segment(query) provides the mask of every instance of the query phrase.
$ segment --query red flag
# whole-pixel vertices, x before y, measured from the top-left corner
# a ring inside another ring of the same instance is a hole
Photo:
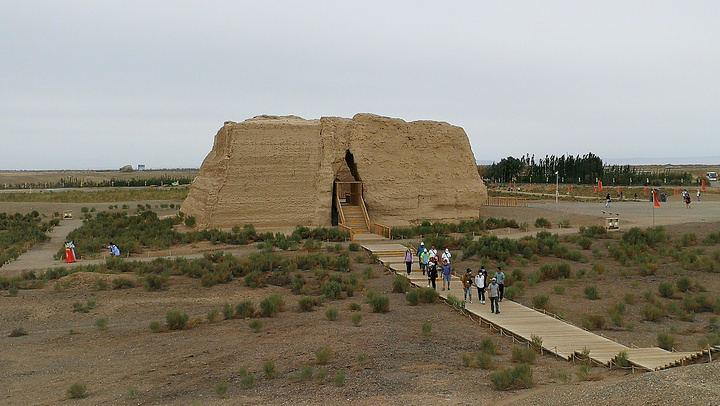
[[[660,205],[656,190],[654,188],[652,192],[653,194],[654,206],[656,207],[660,207]]]
[[[706,191],[706,181],[704,180],[702,180],[702,186],[701,190],[704,191]]]
[[[678,189],[674,189],[674,195],[678,195],[679,192]]]
[[[598,186],[594,186],[594,193],[597,193],[598,189]]]
[[[601,181],[598,181],[598,190],[601,191],[603,190],[603,186]]]
[[[622,192],[622,188],[620,187],[618,187],[618,194],[621,194]]]
[[[648,188],[646,188],[648,187],[644,188],[644,194],[647,195],[648,193]]]

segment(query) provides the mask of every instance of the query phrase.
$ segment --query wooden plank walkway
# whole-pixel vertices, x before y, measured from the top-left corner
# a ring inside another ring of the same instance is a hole
[[[631,348],[573,325],[550,315],[543,313],[506,299],[499,304],[500,314],[491,313],[489,299],[482,305],[477,299],[477,289],[473,287],[473,303],[466,303],[465,311],[485,324],[505,335],[510,335],[522,341],[530,342],[533,335],[542,338],[543,350],[569,360],[581,355],[587,348],[590,357],[595,363],[610,367],[620,352],[627,351],[629,363],[636,367],[650,371],[654,371],[685,364],[684,362],[708,355],[708,350],[693,352],[670,352],[657,347],[645,348]],[[385,266],[399,274],[407,276],[404,260],[405,245],[390,242],[361,245],[364,249],[376,255]],[[441,297],[447,299],[448,295],[452,295],[459,299],[463,300],[463,290],[460,278],[452,277],[449,290],[441,291],[442,279],[438,279],[438,290]],[[421,287],[427,286],[427,278],[421,273],[416,259],[409,280],[415,285]]]

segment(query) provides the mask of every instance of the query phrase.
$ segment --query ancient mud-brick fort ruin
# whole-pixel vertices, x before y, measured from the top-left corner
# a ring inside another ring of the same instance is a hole
[[[467,136],[462,128],[441,122],[425,121],[410,122],[368,114],[359,114],[351,119],[332,117],[310,120],[294,117],[259,116],[240,123],[226,122],[216,135],[213,148],[204,161],[180,211],[194,217],[199,228],[231,228],[236,225],[252,224],[258,229],[293,228],[297,225],[314,226],[338,226],[380,232],[379,226],[405,226],[425,220],[436,221],[455,221],[478,218],[481,205],[487,199],[487,192],[477,172],[475,159]]]

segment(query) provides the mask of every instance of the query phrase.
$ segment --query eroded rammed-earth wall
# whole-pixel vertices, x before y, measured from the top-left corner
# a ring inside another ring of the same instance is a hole
[[[410,122],[368,114],[358,114],[352,119],[329,117],[318,120],[306,120],[296,117],[278,117],[260,116],[240,123],[226,122],[217,134],[213,148],[204,161],[180,211],[195,217],[199,227],[230,228],[236,225],[252,224],[258,229],[290,227],[297,225],[330,226],[333,183],[348,150],[352,153],[364,191],[363,195],[372,221],[390,226],[404,226],[424,220],[437,221],[454,221],[477,218],[481,204],[486,200],[487,192],[478,175],[475,161],[467,136],[462,128],[439,122],[425,121]]]

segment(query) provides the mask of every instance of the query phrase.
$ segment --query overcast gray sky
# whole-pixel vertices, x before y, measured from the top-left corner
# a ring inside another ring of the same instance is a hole
[[[477,160],[499,160],[505,156],[594,153],[603,158],[658,158],[665,163],[692,157],[720,156],[720,1],[187,1],[1,1],[0,12],[0,169],[116,169],[125,164],[145,164],[150,168],[199,167],[224,120],[241,121],[257,115],[295,115],[308,119],[330,116],[351,117],[360,111],[411,120],[441,120],[465,128]]]

